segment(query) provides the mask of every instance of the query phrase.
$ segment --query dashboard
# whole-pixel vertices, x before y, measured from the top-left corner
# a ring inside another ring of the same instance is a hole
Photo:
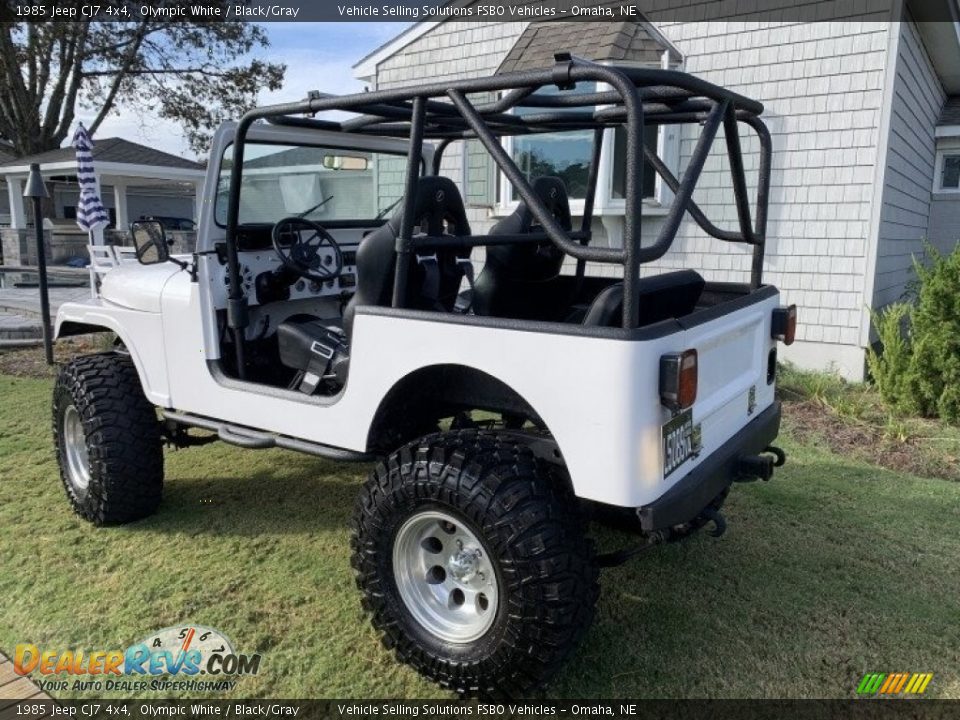
[[[338,277],[323,282],[299,277],[292,277],[289,285],[282,283],[285,288],[289,286],[289,297],[277,297],[266,288],[264,280],[281,269],[283,265],[273,248],[270,234],[273,226],[267,223],[241,227],[238,231],[238,261],[243,292],[250,308],[267,305],[278,300],[286,301],[314,300],[323,298],[339,300],[354,293],[357,284],[356,251],[362,238],[371,228],[339,228],[330,230],[340,247],[343,260],[343,271]],[[215,305],[225,308],[230,286],[230,279],[226,263],[221,263],[219,271],[212,280]],[[333,248],[325,247],[319,252],[321,263],[327,267],[336,264]]]
[[[343,271],[339,277],[321,283],[313,280],[298,278],[289,286],[290,294],[289,301],[322,297],[339,297],[344,293],[352,294],[356,286],[356,246],[341,245],[344,264]],[[271,249],[259,251],[243,251],[238,253],[241,279],[244,293],[250,306],[264,305],[276,299],[266,297],[262,291],[258,292],[257,278],[266,273],[272,273],[282,267],[281,261]],[[230,278],[226,266],[223,266],[222,281],[225,299],[230,287]],[[334,262],[333,251],[326,250],[321,253],[321,263],[329,266]]]

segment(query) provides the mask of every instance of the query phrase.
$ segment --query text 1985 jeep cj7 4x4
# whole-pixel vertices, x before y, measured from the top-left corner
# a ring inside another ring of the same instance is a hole
[[[118,336],[117,352],[78,358],[62,368],[53,393],[54,428],[64,487],[76,512],[96,524],[125,523],[154,513],[161,499],[164,442],[187,446],[213,437],[246,448],[281,447],[344,461],[378,460],[357,500],[352,561],[365,606],[386,645],[427,677],[463,693],[520,693],[549,679],[588,626],[598,594],[598,568],[712,523],[724,529],[718,510],[734,479],[768,478],[785,456],[772,446],[781,413],[774,396],[777,341],[792,342],[796,310],[779,306],[777,289],[761,282],[771,150],[759,103],[680,72],[599,65],[558,54],[554,67],[484,78],[335,97],[256,109],[218,132],[212,149],[195,254],[170,258],[161,228],[145,223],[132,228],[138,262],[117,251],[101,272],[98,296],[60,307],[58,337],[107,329]],[[471,232],[459,188],[438,171],[450,142],[478,140],[516,190],[519,206],[484,235]],[[640,278],[640,266],[667,253],[685,211],[712,237],[754,247],[750,283],[708,283],[692,269]],[[531,177],[520,170],[501,141],[503,137],[593,130],[581,223],[573,225],[565,184],[557,177]],[[616,134],[624,157],[625,212],[622,247],[590,243],[600,155]],[[739,224],[737,231],[715,227],[691,197],[721,124]],[[584,507],[618,509],[635,523],[637,547],[597,556],[585,534]],[[680,180],[644,142],[644,125],[702,124],[699,138]],[[641,188],[645,162],[676,195],[654,242],[641,245]],[[759,165],[753,219],[738,132],[741,125],[757,133]],[[586,275],[586,262],[620,265],[623,279]],[[475,275],[469,256],[478,247],[486,248],[486,263]],[[348,113],[339,121],[317,119],[317,111]],[[560,273],[565,255],[576,259],[576,273]]]

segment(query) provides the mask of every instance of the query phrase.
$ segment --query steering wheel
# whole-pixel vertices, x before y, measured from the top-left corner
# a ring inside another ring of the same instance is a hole
[[[303,217],[291,216],[277,221],[272,230],[272,244],[283,265],[304,278],[322,283],[337,277],[343,272],[343,258],[341,248],[331,234],[320,225]],[[332,254],[321,252],[326,248],[332,249]]]

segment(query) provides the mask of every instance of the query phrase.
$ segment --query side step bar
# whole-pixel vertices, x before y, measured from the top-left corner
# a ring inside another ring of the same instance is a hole
[[[215,432],[221,441],[248,449],[263,449],[277,447],[296,451],[342,462],[369,462],[375,460],[376,456],[372,454],[334,447],[242,426],[233,425],[201,416],[161,409],[161,413],[164,419],[179,425],[199,428]]]

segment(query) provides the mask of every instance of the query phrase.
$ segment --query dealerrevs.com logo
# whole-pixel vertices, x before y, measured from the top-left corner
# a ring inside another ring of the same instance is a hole
[[[165,628],[124,649],[96,650],[63,650],[44,648],[31,644],[17,644],[14,654],[14,671],[20,675],[32,674],[43,691],[65,690],[99,692],[140,692],[150,690],[173,691],[225,691],[234,688],[238,676],[255,675],[260,671],[261,655],[237,653],[229,639],[216,629],[195,625]]]
[[[925,692],[933,677],[933,673],[921,673],[895,672],[893,673],[868,673],[863,676],[856,690],[858,696],[888,696],[921,695]]]

